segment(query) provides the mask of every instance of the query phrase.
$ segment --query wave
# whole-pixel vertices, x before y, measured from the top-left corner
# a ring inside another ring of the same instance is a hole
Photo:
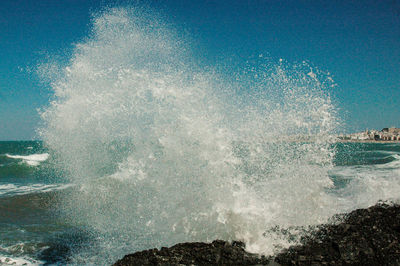
[[[52,153],[56,154],[55,163],[78,188],[63,198],[61,207],[70,220],[96,236],[95,248],[82,251],[71,259],[84,264],[113,263],[117,257],[133,251],[188,241],[208,241],[216,238],[245,241],[248,251],[271,254],[290,243],[286,238],[270,228],[309,225],[324,222],[334,214],[374,204],[378,200],[396,198],[400,189],[398,167],[398,156],[384,153],[369,153],[350,165],[334,167],[335,148],[333,134],[339,125],[336,110],[328,92],[331,85],[320,72],[305,63],[289,64],[282,60],[276,63],[259,58],[250,62],[240,71],[229,69],[225,74],[213,69],[206,71],[194,65],[190,47],[152,14],[127,8],[111,8],[94,17],[92,33],[84,42],[77,44],[69,63],[59,70],[59,74],[50,76],[54,99],[42,115],[45,126],[39,132]],[[351,152],[343,158],[359,157]],[[376,149],[374,145],[367,145],[369,149]],[[382,165],[371,164],[374,160]]]
[[[329,190],[334,194],[341,209],[345,211],[350,211],[356,208],[362,208],[373,205],[380,200],[387,200],[395,202],[399,201],[398,191],[400,191],[400,154],[393,154],[380,160],[375,160],[375,164],[345,166],[339,166],[334,168],[329,172],[332,179],[336,180],[335,188]]]
[[[321,223],[338,211],[334,199],[324,191],[333,184],[327,175],[335,152],[331,147],[334,139],[331,135],[338,125],[335,108],[327,91],[330,85],[318,71],[304,63],[290,65],[281,60],[275,64],[261,58],[242,69],[219,74],[216,70],[206,71],[194,65],[189,49],[176,34],[152,14],[128,8],[112,8],[94,17],[92,35],[86,41],[78,44],[68,65],[61,69],[59,74],[50,77],[55,99],[41,115],[46,126],[39,131],[48,148],[57,155],[56,165],[67,172],[71,183],[78,184],[80,189],[67,195],[62,201],[64,212],[73,221],[98,235],[97,249],[80,256],[95,264],[107,257],[111,264],[115,258],[135,249],[141,249],[187,241],[206,241],[217,238],[244,240],[251,251],[268,254],[273,253],[277,245],[283,245],[284,240],[265,233],[267,229],[276,225],[288,226]],[[301,141],[312,135],[315,141]]]
[[[44,265],[46,262],[39,260],[29,257],[26,253],[32,254],[33,253],[37,253],[48,247],[34,244],[27,242],[29,243],[20,243],[9,246],[0,246],[0,265],[25,265],[29,266]]]
[[[58,190],[62,190],[68,188],[72,186],[71,184],[31,184],[27,185],[11,184],[0,184],[0,197],[5,197],[18,195],[22,195],[34,193],[42,193],[54,191]]]
[[[22,155],[14,155],[6,154],[5,153],[6,157],[14,159],[20,159],[27,164],[31,166],[36,166],[40,165],[40,163],[45,161],[49,158],[49,154],[47,153],[42,153],[40,154]]]
[[[17,265],[23,266],[21,265],[32,266],[36,266],[43,265],[46,263],[43,261],[41,261],[26,257],[7,256],[1,255],[0,253],[0,265]]]
[[[396,153],[397,154],[393,154],[387,157],[390,161],[384,164],[382,164],[376,167],[385,168],[400,169],[400,154]]]
[[[393,154],[392,156],[395,160],[400,161],[400,154],[396,153],[398,154]]]

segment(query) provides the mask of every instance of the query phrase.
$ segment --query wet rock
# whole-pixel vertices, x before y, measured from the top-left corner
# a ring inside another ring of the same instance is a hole
[[[275,262],[284,265],[392,265],[400,265],[400,247],[399,243],[400,237],[400,206],[396,205],[391,205],[379,204],[367,209],[360,209],[343,216],[343,222],[338,224],[320,226],[310,237],[303,241],[302,245],[290,248],[282,252],[275,257]]]
[[[400,265],[400,205],[395,205],[378,204],[369,208],[356,210],[346,215],[339,216],[342,222],[319,226],[310,233],[303,237],[301,245],[291,247],[274,256],[269,258],[245,252],[243,242],[234,242],[230,243],[220,240],[216,240],[211,243],[186,243],[178,244],[169,248],[153,249],[139,252],[129,255],[118,261],[113,265]]]
[[[220,240],[216,240],[211,243],[184,243],[178,244],[169,248],[153,249],[139,252],[126,256],[114,264],[115,266],[130,265],[264,265],[268,264],[267,258],[254,254],[249,253],[244,250],[244,243],[235,241],[231,243]]]

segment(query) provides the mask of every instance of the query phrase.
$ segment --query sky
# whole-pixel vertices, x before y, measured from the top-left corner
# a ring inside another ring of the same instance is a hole
[[[291,63],[306,61],[321,70],[330,73],[337,85],[332,95],[345,125],[343,131],[350,132],[394,126],[400,128],[400,0],[343,0],[339,1],[333,0],[235,0],[231,1],[219,0],[157,0],[140,1],[136,0],[131,3],[144,6],[162,14],[166,21],[193,42],[193,47],[203,58],[203,64],[213,65],[228,58],[250,58],[260,54],[264,54],[276,59],[282,58]],[[35,130],[40,124],[39,110],[48,104],[51,94],[47,84],[40,81],[35,71],[39,64],[53,57],[67,60],[75,45],[86,38],[90,31],[92,14],[108,6],[128,5],[130,1],[60,0],[1,0],[0,5],[0,140],[27,140],[36,138]]]

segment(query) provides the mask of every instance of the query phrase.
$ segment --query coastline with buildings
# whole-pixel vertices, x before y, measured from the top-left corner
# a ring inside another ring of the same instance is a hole
[[[338,138],[340,141],[349,142],[399,142],[400,144],[400,128],[390,127],[392,128],[384,128],[381,130],[364,130],[366,131],[356,133],[339,135]]]

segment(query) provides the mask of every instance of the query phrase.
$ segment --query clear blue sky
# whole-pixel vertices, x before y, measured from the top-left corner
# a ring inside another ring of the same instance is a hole
[[[203,63],[212,65],[221,60],[232,57],[248,58],[262,53],[294,63],[305,60],[322,70],[329,71],[338,85],[333,96],[338,104],[349,131],[395,126],[400,127],[400,0],[319,1],[252,0],[223,1],[198,0],[144,1],[146,5],[161,13],[177,30],[194,42],[193,46],[203,58]],[[67,58],[74,44],[85,38],[90,30],[91,14],[104,7],[104,1],[84,0],[1,0],[0,8],[0,140],[32,139],[35,135],[34,130],[40,120],[36,110],[48,103],[50,93],[45,86],[39,82],[33,70],[41,62],[52,56]]]

